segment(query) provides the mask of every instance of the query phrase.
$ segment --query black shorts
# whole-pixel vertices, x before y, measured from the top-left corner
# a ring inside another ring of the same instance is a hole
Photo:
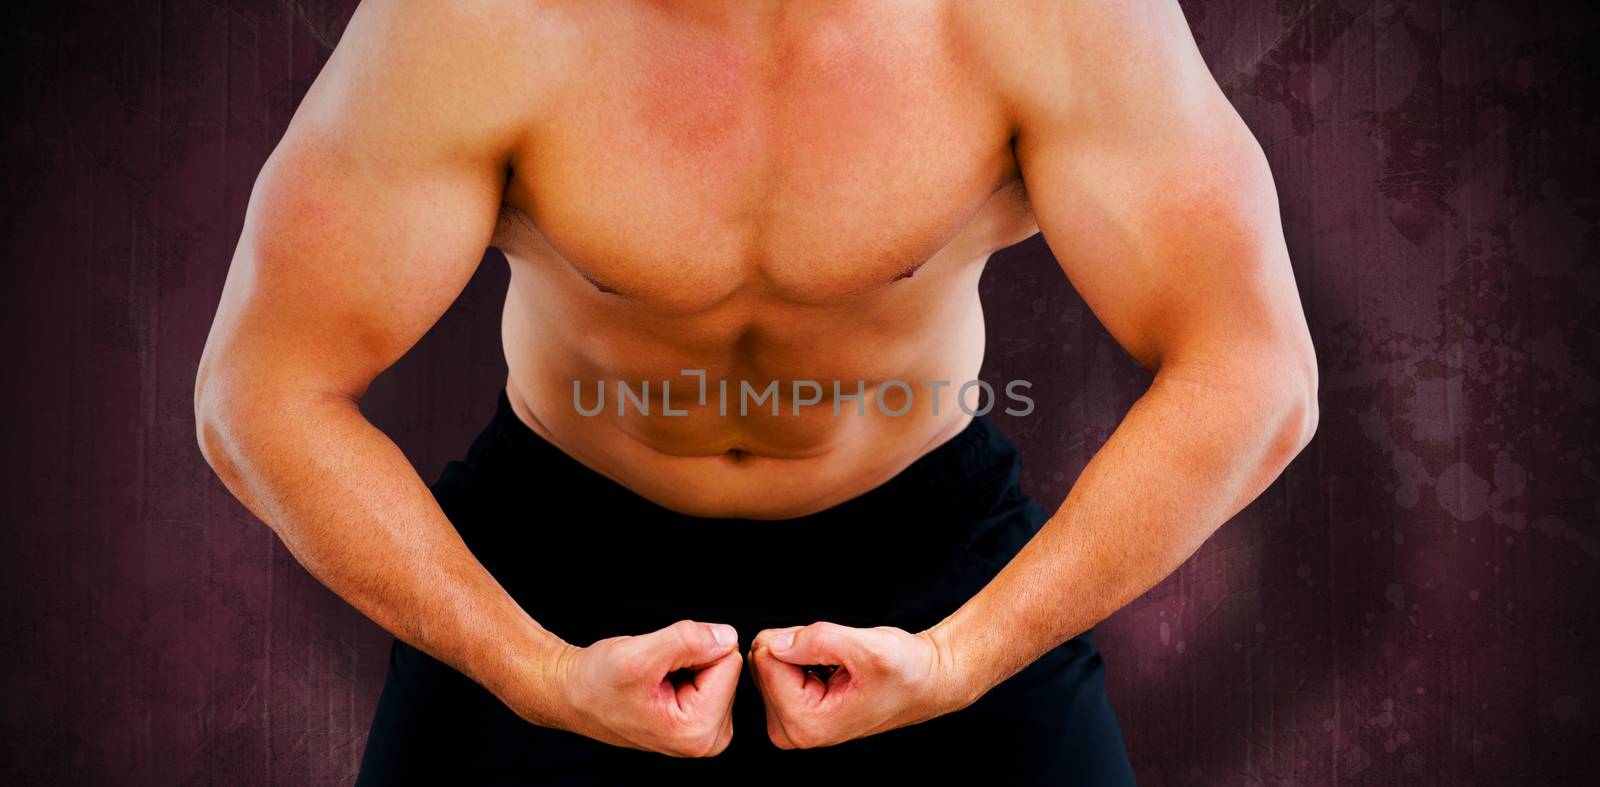
[[[772,521],[697,518],[659,507],[572,459],[519,421],[502,391],[496,414],[461,461],[450,463],[431,489],[473,553],[537,621],[572,644],[652,631],[684,618],[736,626],[744,649],[758,630],[823,621],[862,627],[890,625],[916,632],[935,624],[982,588],[1038,530],[1046,516],[1019,488],[1020,461],[1016,447],[982,416],[889,481],[860,496],[810,516]],[[821,749],[784,751],[768,741],[760,696],[745,668],[735,697],[734,736],[724,754],[708,759],[682,759],[614,747],[574,734],[527,724],[473,680],[398,640],[368,740],[358,784],[518,785],[525,784],[632,784],[658,778],[694,784],[800,782],[849,777],[852,769],[941,784],[975,778],[989,784],[1132,784],[1133,778],[1115,716],[1104,689],[1102,660],[1086,633],[1059,646],[964,710],[912,726]]]

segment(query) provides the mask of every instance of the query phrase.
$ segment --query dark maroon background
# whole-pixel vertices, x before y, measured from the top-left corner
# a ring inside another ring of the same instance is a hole
[[[1277,175],[1287,236],[1323,368],[1320,435],[1278,483],[1168,580],[1102,626],[1101,640],[1135,763],[1145,784],[1552,784],[1590,781],[1600,766],[1597,605],[1600,588],[1600,476],[1593,437],[1597,382],[1597,110],[1583,99],[1598,74],[1584,59],[1598,20],[1582,3],[1217,1],[1184,4],[1211,67],[1263,144]],[[6,262],[0,321],[10,382],[3,390],[3,710],[0,776],[6,783],[180,784],[348,782],[356,766],[384,666],[386,637],[308,577],[214,479],[194,447],[192,380],[254,176],[348,17],[352,0],[173,0],[137,3],[102,0],[5,13],[4,163],[0,196]],[[1026,449],[1029,490],[1052,506],[1147,381],[1076,298],[1038,239],[997,256],[982,284],[992,333],[986,377],[1033,379],[1042,411],[1003,423]],[[423,343],[375,386],[366,407],[431,480],[489,415],[503,371],[496,318],[507,271],[494,253],[463,298]]]

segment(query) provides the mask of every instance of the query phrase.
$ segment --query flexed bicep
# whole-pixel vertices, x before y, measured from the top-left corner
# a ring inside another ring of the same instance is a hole
[[[354,396],[420,338],[464,288],[490,242],[521,115],[506,108],[495,82],[482,78],[472,47],[439,45],[440,37],[481,35],[478,22],[426,4],[374,3],[363,4],[257,179],[201,371],[201,386],[247,372],[253,387],[284,386]]]
[[[1239,351],[1240,346],[1273,347],[1299,355],[1310,345],[1283,237],[1272,174],[1261,148],[1208,71],[1176,1],[1139,0],[1125,3],[1041,4],[1015,56],[1029,58],[1029,68],[1013,67],[1005,88],[1017,124],[1015,152],[1041,232],[1071,281],[1118,342],[1146,366],[1155,368],[1177,356],[1197,362]]]

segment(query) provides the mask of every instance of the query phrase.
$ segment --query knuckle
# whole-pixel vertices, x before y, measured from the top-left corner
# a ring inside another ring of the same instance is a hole
[[[837,635],[833,624],[822,622],[818,622],[810,625],[797,632],[796,637],[797,641],[803,638],[818,647],[825,647],[834,641]]]
[[[679,644],[685,647],[694,647],[700,642],[701,628],[692,621],[682,620],[671,625],[669,629]]]

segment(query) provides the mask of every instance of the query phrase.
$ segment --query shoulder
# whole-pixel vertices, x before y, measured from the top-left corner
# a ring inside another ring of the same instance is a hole
[[[564,59],[579,54],[581,46],[576,19],[568,3],[533,0],[363,0],[335,51],[350,50],[360,58],[373,58],[425,83],[450,82],[458,92],[470,93],[535,78],[550,81],[567,72],[559,67]]]
[[[298,114],[318,118],[361,116],[366,124],[382,121],[404,124],[421,137],[466,133],[508,133],[535,120],[552,105],[565,80],[575,71],[571,61],[582,56],[582,45],[565,3],[536,0],[362,0]]]
[[[991,3],[954,3],[951,7],[952,24],[963,47],[1019,121],[1063,122],[1156,104],[1169,107],[1218,90],[1198,51],[1178,0],[1001,0]]]
[[[365,38],[415,44],[433,44],[435,48],[471,50],[486,45],[516,46],[532,42],[543,34],[558,33],[561,19],[570,17],[571,5],[557,0],[361,0],[345,33],[354,32]]]

